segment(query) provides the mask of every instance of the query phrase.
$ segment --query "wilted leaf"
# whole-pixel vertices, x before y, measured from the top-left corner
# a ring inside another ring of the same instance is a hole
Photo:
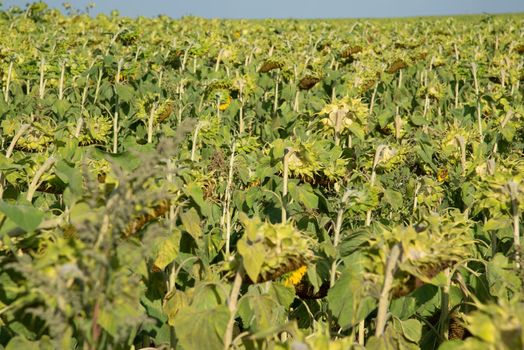
[[[173,261],[175,260],[178,255],[180,242],[180,232],[175,230],[172,234],[167,237],[161,239],[156,243],[158,247],[158,252],[154,261],[154,265],[157,269],[162,270]]]
[[[174,290],[173,292],[165,297],[162,305],[163,313],[167,316],[169,325],[173,326],[174,324],[175,317],[181,309],[189,305],[191,300],[187,293],[182,291]]]
[[[197,212],[194,208],[187,211],[180,214],[180,217],[184,226],[184,229],[196,240],[202,237],[202,230],[200,226],[201,220]]]

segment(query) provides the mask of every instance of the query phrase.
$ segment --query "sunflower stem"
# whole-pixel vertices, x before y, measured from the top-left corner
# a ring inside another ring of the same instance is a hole
[[[340,235],[342,227],[343,221],[343,216],[345,211],[345,207],[350,195],[351,195],[352,191],[348,188],[344,194],[340,202],[340,207],[338,211],[334,230],[333,243],[333,247],[336,249],[340,242]],[[330,277],[330,288],[334,286],[336,278],[337,261],[334,259],[331,266]]]
[[[520,218],[519,210],[518,193],[519,191],[517,183],[510,181],[507,185],[509,191],[511,202],[512,208],[513,230],[513,234],[515,253],[516,268],[520,271],[521,265],[520,257],[521,251],[520,237],[519,216]]]
[[[293,150],[289,147],[284,150],[283,165],[283,183],[282,198],[281,221],[282,223],[286,223],[287,219],[287,214],[286,209],[288,189],[288,184],[289,162],[289,158],[293,152]]]
[[[116,88],[119,84],[120,79],[120,75],[123,63],[123,59],[118,60],[117,72],[115,78],[115,93],[116,97],[115,108],[115,112],[113,118],[113,153],[117,153],[118,149],[118,132],[119,126],[118,128],[119,108],[119,100]]]
[[[448,266],[443,272],[446,277],[446,285],[441,288],[441,311],[438,326],[439,324],[439,335],[442,340],[448,340],[449,322],[449,296],[451,280],[451,271]]]
[[[482,116],[481,109],[480,98],[480,94],[478,80],[477,75],[478,71],[476,63],[472,62],[474,63],[471,63],[471,68],[474,81],[474,85],[477,102],[476,104],[477,114],[477,119],[478,129],[480,137],[480,141],[482,144],[483,140],[483,130],[481,116]]]
[[[236,148],[236,142],[234,141],[232,146],[230,159],[229,166],[229,170],[227,184],[225,192],[225,201],[223,209],[223,216],[222,220],[225,227],[226,244],[225,247],[226,252],[226,256],[229,257],[230,253],[230,248],[231,226],[231,211],[230,207],[231,203],[231,191],[233,179],[234,171],[235,152]]]
[[[231,346],[233,337],[234,323],[237,310],[237,304],[244,273],[241,266],[236,273],[235,278],[231,292],[228,302],[228,306],[230,313],[230,317],[227,326],[224,341],[224,350],[229,350]]]
[[[384,333],[387,317],[387,313],[389,306],[389,298],[391,290],[397,263],[401,255],[401,246],[398,244],[391,249],[386,265],[383,287],[380,295],[379,302],[376,324],[376,328],[375,337],[381,337]]]
[[[28,191],[26,195],[26,201],[31,202],[34,195],[34,194],[41,183],[41,178],[45,172],[51,168],[56,161],[57,160],[53,157],[49,157],[40,168],[39,168],[35,174],[31,183],[29,186]]]
[[[65,68],[65,62],[61,62],[61,69],[59,81],[59,91],[58,96],[59,100],[63,100],[64,92],[64,86]]]
[[[45,69],[45,60],[42,56],[40,63],[40,72],[39,91],[39,98],[42,99],[44,98],[45,90],[45,81],[44,77]]]
[[[6,104],[9,100],[10,83],[12,78],[12,73],[14,62],[15,61],[11,60],[9,65],[7,78],[4,95],[5,100]]]

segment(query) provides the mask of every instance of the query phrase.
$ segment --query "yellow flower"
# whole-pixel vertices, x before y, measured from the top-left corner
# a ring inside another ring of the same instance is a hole
[[[447,168],[442,168],[438,170],[437,176],[437,180],[440,182],[444,182],[448,180],[449,178],[449,174]]]
[[[227,96],[227,98],[225,102],[220,103],[219,107],[220,111],[222,111],[226,110],[229,106],[231,102],[231,97],[229,96]]]
[[[289,273],[287,277],[285,278],[283,282],[286,287],[291,287],[296,285],[299,284],[303,277],[307,271],[307,267],[308,266],[304,265]]]

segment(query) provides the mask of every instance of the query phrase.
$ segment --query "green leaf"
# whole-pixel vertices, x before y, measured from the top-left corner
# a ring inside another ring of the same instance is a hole
[[[116,92],[121,101],[127,102],[131,101],[133,99],[134,93],[134,89],[130,86],[120,84],[116,86]]]
[[[498,217],[500,218],[492,218],[486,221],[484,225],[484,230],[489,231],[494,230],[498,230],[506,228],[511,227],[511,223],[512,225],[511,219],[507,218],[502,218]]]
[[[2,201],[0,204],[0,212],[4,213],[8,218],[21,228],[29,232],[35,230],[43,220],[44,213],[31,205],[11,205],[6,203]]]
[[[279,304],[288,309],[295,298],[295,293],[294,288],[289,288],[279,283],[271,283],[269,290],[269,294],[276,300],[277,300]]]
[[[119,332],[119,331],[127,330],[129,320],[138,320],[140,317],[141,309],[136,307],[137,305],[128,304],[127,300],[118,298],[111,304],[101,310],[99,315],[98,324],[113,337],[117,337]]]
[[[365,130],[357,123],[355,122],[348,126],[348,128],[358,139],[363,140],[365,139]]]
[[[223,341],[230,315],[228,308],[223,305],[211,309],[205,310],[196,310],[191,307],[181,309],[176,316],[174,320],[174,325],[177,337],[181,346],[186,350],[199,350],[203,349],[212,350],[223,350],[224,346]]]
[[[343,328],[347,328],[355,325],[369,315],[376,308],[376,299],[366,295],[364,288],[364,282],[362,274],[349,269],[344,272],[340,278],[329,291],[327,297],[329,309],[338,320],[339,325]]]
[[[21,336],[15,336],[15,337],[11,339],[5,349],[6,350],[40,350],[40,348],[38,342],[29,341]]]
[[[245,240],[242,239],[238,241],[237,246],[238,253],[242,256],[242,260],[243,266],[246,272],[252,281],[256,282],[260,273],[265,257],[265,252],[263,244],[256,244],[248,245]]]
[[[402,207],[403,203],[403,200],[402,195],[400,192],[390,189],[386,189],[384,193],[383,199],[386,203],[390,204],[393,209],[396,210]]]
[[[195,309],[201,310],[214,308],[219,305],[225,304],[228,296],[226,293],[227,289],[227,286],[222,284],[218,283],[199,283],[195,286],[193,300],[191,306]]]
[[[181,213],[180,217],[183,224],[185,230],[196,240],[202,237],[203,233],[200,224],[201,220],[197,212],[194,208],[189,209],[191,210]]]
[[[210,216],[211,214],[211,208],[209,204],[204,199],[203,190],[202,192],[202,187],[196,183],[191,183],[184,187],[184,192],[193,199],[200,209],[202,214],[206,216]]]
[[[64,117],[65,114],[70,107],[71,106],[69,102],[68,101],[63,99],[64,100],[56,100],[53,104],[53,111],[59,115],[57,116]]]
[[[428,284],[426,284],[406,296],[396,299],[391,302],[390,311],[392,314],[402,320],[407,319],[417,312],[422,316],[428,316],[433,314],[440,306],[439,289],[435,286]]]
[[[244,295],[239,304],[239,314],[242,319],[243,325],[249,327],[250,330],[254,332],[258,332],[270,329],[276,326],[285,324],[287,320],[285,308],[276,300],[268,295],[253,294],[255,293],[252,289],[248,294]]]
[[[487,263],[487,272],[486,276],[488,281],[489,291],[491,295],[503,299],[505,299],[513,293],[518,293],[521,289],[521,281],[518,275],[516,275],[511,261],[507,257],[500,253],[497,253],[492,260]]]
[[[313,209],[318,208],[318,204],[319,200],[318,196],[314,193],[312,188],[310,184],[302,185],[298,185],[294,183],[289,183],[289,192],[292,198],[302,204],[308,209],[312,210]]]
[[[497,332],[496,325],[494,324],[489,316],[480,312],[475,312],[475,313],[467,317],[468,324],[467,328],[473,335],[478,337],[484,341],[491,344],[495,344]]]
[[[514,137],[516,133],[516,128],[510,123],[500,130],[502,137],[503,135],[504,140],[509,142],[513,141]]]
[[[405,321],[397,320],[399,319],[394,319],[394,326],[397,331],[402,333],[406,339],[412,342],[417,343],[419,342],[422,336],[422,323],[415,319],[409,319]]]
[[[418,113],[413,113],[412,115],[411,113],[410,119],[413,124],[417,126],[421,126],[426,124],[428,123],[424,116],[422,114]]]
[[[394,114],[394,112],[393,111],[389,109],[384,109],[379,115],[378,113],[377,119],[379,123],[379,124],[382,129],[386,127],[388,123],[389,123],[393,120]]]
[[[55,173],[62,181],[68,185],[70,189],[73,194],[78,196],[83,193],[82,182],[82,175],[81,170],[77,167],[72,166],[68,165],[65,161],[61,160],[56,163],[55,168]]]

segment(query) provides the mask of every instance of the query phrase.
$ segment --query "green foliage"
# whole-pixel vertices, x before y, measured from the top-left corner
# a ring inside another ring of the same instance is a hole
[[[117,15],[91,17],[67,5],[68,16],[37,1],[24,10],[13,8],[0,12],[0,76],[2,80],[0,96],[0,348],[11,349],[333,349],[520,349],[523,345],[523,296],[522,205],[524,198],[522,59],[524,21],[521,15],[401,20],[265,21],[208,20],[189,16],[176,20],[165,17],[131,19]]]

